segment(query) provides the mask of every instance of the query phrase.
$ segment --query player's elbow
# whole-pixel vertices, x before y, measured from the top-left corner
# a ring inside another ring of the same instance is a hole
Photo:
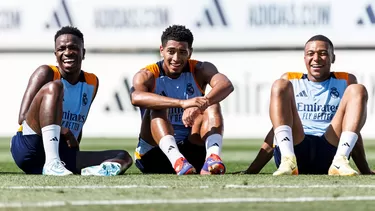
[[[231,93],[234,91],[234,87],[232,83],[230,81],[229,89]]]
[[[134,106],[138,106],[138,100],[139,102],[138,97],[139,97],[137,93],[133,92],[131,95],[131,104]]]
[[[25,119],[25,115],[19,115],[18,122],[19,125],[22,125],[22,123]]]
[[[142,96],[142,94],[138,93],[140,92],[134,91],[131,94],[131,102],[133,106],[141,106]]]
[[[234,87],[232,83],[228,80],[225,84],[226,89],[228,92],[228,94],[232,93],[234,91]]]

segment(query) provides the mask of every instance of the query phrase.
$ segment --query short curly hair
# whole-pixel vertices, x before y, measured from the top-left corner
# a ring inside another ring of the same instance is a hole
[[[327,37],[323,35],[319,35],[321,34],[317,35],[316,35],[310,38],[305,44],[306,47],[306,44],[312,41],[322,41],[328,44],[332,51],[333,53],[334,51],[334,46],[331,40]]]
[[[194,38],[192,33],[189,29],[182,25],[172,25],[165,29],[162,34],[161,39],[162,46],[165,46],[166,44],[169,40],[173,40],[181,42],[187,42],[189,48],[192,48],[192,46]]]
[[[83,44],[84,42],[84,40],[82,32],[77,28],[72,26],[65,26],[63,27],[59,30],[57,31],[55,35],[54,40],[56,43],[57,38],[62,35],[67,34],[75,35],[76,36],[82,41]]]

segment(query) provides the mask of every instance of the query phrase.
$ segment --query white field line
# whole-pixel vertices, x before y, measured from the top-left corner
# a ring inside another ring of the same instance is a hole
[[[195,204],[228,203],[245,203],[268,202],[280,203],[293,202],[310,202],[333,201],[371,201],[375,200],[375,196],[347,196],[345,197],[305,197],[283,198],[220,198],[209,198],[201,199],[197,198],[187,199],[170,199],[128,200],[87,200],[65,201],[52,201],[30,202],[29,203],[23,202],[18,202],[0,203],[0,208],[35,207],[46,207],[69,206],[78,206],[101,205],[134,205],[157,204]]]
[[[142,185],[86,185],[81,186],[0,186],[0,189],[21,189],[25,190],[32,189],[133,189],[137,188],[152,189],[162,189],[175,188],[175,186],[166,186],[160,185],[162,186]],[[224,186],[224,188],[233,189],[266,189],[270,188],[279,189],[288,189],[309,188],[375,188],[375,184],[373,185],[370,184],[366,185],[241,185],[229,184]],[[183,188],[191,188],[202,189],[211,188],[215,188],[218,186],[193,186],[185,187]]]
[[[253,189],[272,188],[276,188],[274,189],[281,188],[289,189],[308,188],[375,188],[375,184],[373,185],[369,184],[367,185],[225,185],[225,188],[229,188],[248,189]]]

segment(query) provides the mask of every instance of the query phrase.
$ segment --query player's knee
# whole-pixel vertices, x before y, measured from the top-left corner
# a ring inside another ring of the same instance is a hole
[[[209,116],[221,118],[221,107],[219,103],[215,103],[217,104],[214,104],[210,106],[205,110],[204,114],[205,116]]]
[[[57,96],[62,96],[63,94],[64,87],[61,81],[60,80],[57,80],[50,82],[44,85],[43,90],[44,94],[56,95]]]
[[[352,100],[358,99],[363,101],[367,101],[368,99],[368,94],[367,90],[365,86],[361,84],[352,84],[347,87],[346,92],[348,92],[349,95]]]
[[[150,115],[151,119],[159,118],[166,119],[167,117],[167,110],[165,109],[161,109],[159,110],[150,110]]]
[[[286,93],[290,93],[291,90],[293,90],[292,84],[288,80],[284,79],[278,79],[272,84],[271,91],[271,95],[275,96],[284,95]]]
[[[219,103],[215,103],[217,104],[214,104],[208,107],[207,110],[209,110],[215,112],[221,113],[221,108]]]

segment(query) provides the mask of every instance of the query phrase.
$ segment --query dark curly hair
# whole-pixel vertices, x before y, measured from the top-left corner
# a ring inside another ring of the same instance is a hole
[[[192,46],[194,38],[192,32],[184,26],[180,25],[172,25],[165,29],[162,34],[161,39],[162,46],[166,47],[165,46],[166,44],[169,40],[173,40],[183,42],[187,42],[189,48],[192,48]]]
[[[84,42],[84,40],[82,32],[77,28],[72,26],[65,26],[63,27],[59,30],[57,31],[54,38],[55,43],[57,39],[60,35],[69,34],[77,36],[82,42],[83,44]]]

